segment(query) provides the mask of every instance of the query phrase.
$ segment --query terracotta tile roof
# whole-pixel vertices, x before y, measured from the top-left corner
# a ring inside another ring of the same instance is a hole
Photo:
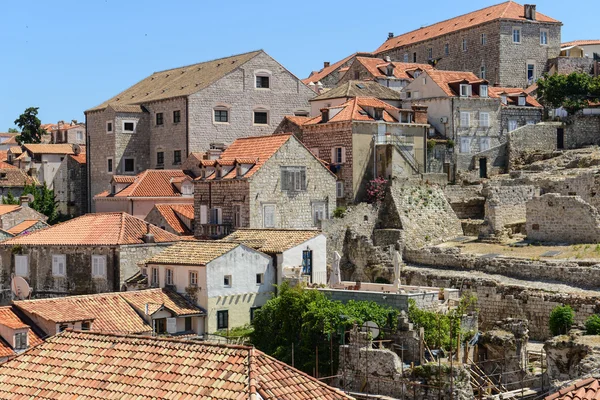
[[[311,119],[311,117],[305,116],[284,116],[285,119],[298,126],[302,126],[303,124]]]
[[[96,331],[130,333],[140,334],[152,331],[152,327],[142,319],[120,293],[104,293],[89,295],[73,296],[45,299],[15,301],[14,306],[29,314],[57,323],[63,323],[87,320],[93,320],[92,329]]]
[[[23,147],[24,149],[33,154],[62,154],[66,155],[69,154],[73,154],[73,144],[24,144]]]
[[[0,168],[0,187],[21,187],[32,184],[41,185],[35,177],[30,176],[22,170],[18,168]]]
[[[129,175],[113,175],[112,179],[113,183],[132,183],[135,181],[136,177],[137,176]]]
[[[220,241],[225,242],[241,243],[264,253],[280,253],[289,249],[297,246],[321,234],[320,230],[304,230],[282,229],[254,229],[240,228]]]
[[[11,144],[18,145],[18,143],[15,135],[4,142],[2,144],[6,145]]]
[[[386,87],[374,81],[364,81],[352,80],[341,84],[330,90],[310,100],[311,101],[317,101],[329,99],[340,98],[365,97],[371,97],[388,100],[401,100],[401,96],[399,92]]]
[[[86,164],[87,160],[86,157],[86,153],[81,153],[77,155],[70,155],[69,157],[80,164]]]
[[[260,397],[266,400],[338,400],[353,399],[339,390],[331,387],[259,351],[247,346],[223,345],[185,340],[72,331],[67,330],[0,366],[0,399],[31,399],[35,398],[56,399],[134,399],[138,400],[163,399],[236,399]]]
[[[4,215],[8,213],[12,212],[21,208],[21,206],[19,205],[8,205],[0,204],[0,215]]]
[[[7,161],[8,157],[8,150],[0,150],[0,161]]]
[[[184,222],[179,218],[178,213],[194,221],[194,213],[193,204],[184,204],[180,205],[172,204],[156,204],[154,207],[160,214],[171,228],[180,235],[191,235],[193,234]]]
[[[169,247],[146,261],[146,264],[162,264],[203,266],[239,246],[239,243],[226,242],[225,241],[211,241],[180,242]]]
[[[503,93],[507,94],[507,105],[511,105],[514,106],[518,105],[518,99],[519,95],[525,95],[526,105],[532,107],[542,108],[542,105],[532,96],[525,90],[517,88],[491,87],[488,88],[490,98],[500,98]]]
[[[9,229],[7,229],[7,232],[13,235],[18,235],[30,228],[39,223],[41,223],[47,227],[48,226],[44,221],[36,220],[26,220],[14,226]]]
[[[600,40],[595,40],[591,39],[593,40],[576,40],[568,42],[562,43],[561,44],[561,48],[563,48],[573,46],[579,46],[596,45],[600,45]]]
[[[545,400],[593,400],[600,399],[600,384],[597,378],[592,377],[578,381],[572,385],[562,389],[555,393],[546,397]]]
[[[6,326],[11,329],[20,329],[29,328],[28,335],[28,343],[29,347],[36,346],[43,342],[42,338],[16,314],[11,306],[0,307],[0,325]],[[3,340],[0,339],[0,357],[11,357],[17,355],[11,346]]]
[[[363,121],[375,121],[375,118],[366,110],[369,108],[384,108],[383,120],[387,122],[399,122],[390,114],[390,110],[399,111],[401,110],[373,97],[356,97],[338,106],[331,107],[327,108],[330,110],[343,109],[327,121],[330,122]],[[322,115],[319,115],[306,122],[304,125],[313,125],[320,124],[322,120]]]
[[[363,65],[374,78],[387,78],[386,69],[390,62],[388,62],[381,58],[365,57],[356,57],[355,61]],[[413,80],[413,72],[418,69],[425,70],[430,70],[434,68],[428,64],[410,63],[406,63],[393,61],[391,63],[394,67],[392,76],[398,79]]]
[[[140,219],[123,212],[97,213],[87,214],[77,218],[33,232],[27,235],[14,237],[0,244],[10,246],[19,244],[24,245],[69,245],[73,246],[82,245],[109,246],[136,244],[144,244],[143,237],[149,230],[154,236],[155,242],[176,242],[180,240],[178,236],[165,231]]]
[[[95,196],[95,198],[104,197],[181,197],[181,192],[172,184],[172,178],[188,176],[181,170],[152,170],[148,169],[135,176],[131,184],[115,194],[104,192]],[[119,176],[120,183],[129,183],[130,181]],[[118,181],[113,178],[114,183]]]
[[[9,150],[12,154],[21,154],[23,153],[23,149],[19,146],[12,146],[14,147],[10,147]]]
[[[17,169],[19,168],[15,166],[4,161],[0,161],[0,169]]]
[[[449,96],[454,97],[459,95],[459,93],[455,92],[452,88],[450,84],[454,82],[463,81],[467,81],[471,83],[483,81],[472,72],[454,71],[430,70],[425,73]]]
[[[310,82],[317,83],[322,79],[334,72],[339,68],[356,56],[359,53],[354,53],[337,62],[332,64],[328,67],[326,67],[317,72],[310,75],[309,77],[302,80],[303,84],[309,84]]]
[[[125,112],[140,112],[141,110],[138,104],[193,94],[209,86],[264,51],[260,50],[182,67],[156,72],[100,105],[86,111],[93,111],[105,109],[109,105],[116,111]]]
[[[418,29],[389,39],[380,46],[373,54],[376,54],[399,47],[406,46],[448,34],[454,32],[470,28],[482,24],[497,20],[509,20],[528,21],[524,15],[524,6],[512,1],[508,1],[459,16]],[[536,19],[538,22],[553,23],[559,23],[561,22],[549,17],[539,12],[536,12]]]
[[[155,289],[148,289],[135,291],[121,292],[118,294],[139,311],[144,313],[146,304],[157,305],[156,311],[162,306],[167,308],[177,316],[202,315],[207,314],[203,310],[186,300],[183,296],[168,289],[157,288]]]

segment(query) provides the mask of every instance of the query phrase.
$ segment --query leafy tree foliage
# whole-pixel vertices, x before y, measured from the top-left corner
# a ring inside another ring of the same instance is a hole
[[[544,105],[548,107],[557,108],[562,107],[571,114],[586,107],[589,101],[596,102],[600,96],[600,77],[592,77],[588,74],[579,72],[574,72],[568,75],[558,74],[544,77],[538,80],[538,91]]]
[[[42,136],[47,133],[41,126],[41,122],[37,116],[39,107],[29,107],[14,122],[21,129],[21,133],[15,138],[19,144],[36,143],[40,143]]]
[[[379,177],[369,181],[367,188],[367,203],[380,203],[384,200],[385,196],[386,189],[388,181],[383,178]]]
[[[251,335],[251,341],[259,349],[270,355],[291,365],[292,361],[292,350],[294,354],[294,366],[312,375],[316,365],[316,356],[318,348],[320,375],[329,374],[332,368],[335,373],[337,369],[339,352],[338,347],[345,331],[351,328],[354,323],[361,325],[367,321],[374,321],[381,327],[396,327],[398,311],[380,306],[372,302],[351,301],[345,304],[329,299],[320,291],[296,287],[292,288],[285,283],[278,288],[278,295],[267,302],[256,314],[253,322],[254,331]]]
[[[550,314],[549,321],[549,328],[553,335],[566,334],[573,324],[575,314],[573,310],[568,304],[564,306],[556,306]]]
[[[2,197],[2,204],[9,205],[15,205],[19,204],[19,199],[18,199],[13,195],[12,191],[8,190],[7,195]]]
[[[596,314],[594,314],[587,319],[585,323],[586,334],[589,335],[600,335],[600,316]]]
[[[30,207],[48,217],[48,224],[55,224],[60,218],[57,208],[57,202],[55,199],[55,195],[54,190],[49,189],[45,183],[40,187],[32,183],[31,185],[26,185],[23,191],[23,195],[32,194],[34,198],[33,202],[30,203]]]
[[[9,128],[8,131],[8,133],[19,133],[19,131],[17,129],[13,128]]]

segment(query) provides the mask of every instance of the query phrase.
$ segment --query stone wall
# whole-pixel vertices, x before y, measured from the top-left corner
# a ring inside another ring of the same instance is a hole
[[[187,144],[187,101],[185,97],[152,102],[145,105],[150,115],[149,130],[149,136],[150,168],[179,169],[183,160],[189,152]],[[164,164],[158,165],[157,160],[157,152],[163,152],[164,156]],[[163,113],[163,125],[156,125],[156,118],[157,113]],[[174,111],[178,111],[180,115],[180,122],[174,122]],[[180,161],[176,164],[174,154],[175,151],[179,151],[180,157]]]
[[[14,211],[6,213],[0,216],[0,229],[7,230],[22,222],[26,220],[36,220],[47,221],[48,217],[40,213],[27,205],[22,206]]]
[[[578,148],[590,145],[600,145],[600,115],[588,115],[579,113],[574,116],[568,117],[566,122],[564,143],[566,148],[571,149]]]
[[[589,74],[593,74],[594,62],[594,58],[557,57],[552,59],[548,60],[548,66],[551,73],[558,74],[562,74],[567,75],[573,72],[577,72]]]
[[[404,311],[408,312],[409,300],[414,300],[418,308],[426,310],[433,310],[437,309],[439,302],[438,298],[439,294],[437,290],[419,293],[388,293],[360,290],[317,289],[334,301],[339,301],[345,303],[349,301],[361,301],[374,302],[385,307],[391,307],[400,311]]]
[[[526,218],[526,203],[536,195],[536,191],[534,186],[488,186],[484,188],[484,194],[487,199],[485,205],[485,220],[489,226],[492,232],[501,231],[507,226],[517,223],[524,223]]]
[[[78,162],[70,156],[66,156],[58,169],[53,181],[53,185],[57,203],[57,208],[60,213],[73,217],[83,215],[87,210],[88,201],[87,170],[87,164]]]
[[[502,143],[485,151],[484,151],[473,154],[467,154],[461,153],[457,154],[457,180],[461,180],[465,179],[470,180],[475,180],[505,173],[506,172],[507,158],[507,148],[506,143]],[[485,177],[481,170],[481,160],[484,160],[486,166]]]
[[[550,193],[530,200],[527,204],[527,218],[526,229],[528,239],[536,241],[567,243],[596,243],[600,241],[600,214],[597,209],[586,202],[578,196],[564,196],[554,193]]]
[[[516,121],[518,128],[528,125],[534,125],[542,121],[543,113],[543,107],[521,106],[503,106],[501,112],[501,120],[500,127],[503,137],[509,133],[509,121]]]
[[[477,185],[463,186],[461,185],[447,185],[444,190],[444,195],[459,219],[484,219],[484,208],[485,198],[482,193],[483,185]]]
[[[248,180],[231,180],[217,181],[195,181],[194,200],[194,218],[195,222],[194,234],[196,238],[204,237],[202,222],[211,223],[209,213],[211,208],[221,208],[223,225],[233,226],[234,222],[234,206],[240,207],[240,227],[255,227],[250,225],[250,201],[249,197],[250,187]],[[203,209],[202,205],[206,207],[206,215],[201,215]]]
[[[557,149],[557,129],[562,128],[562,123],[545,122],[534,125],[525,125],[513,131],[508,134],[508,167],[509,171],[513,170],[517,166],[521,164],[521,158],[528,153],[535,152],[551,152]]]

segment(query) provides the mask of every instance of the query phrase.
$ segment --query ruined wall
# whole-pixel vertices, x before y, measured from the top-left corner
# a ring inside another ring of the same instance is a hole
[[[600,214],[597,209],[586,202],[578,196],[564,196],[554,193],[550,193],[530,200],[527,204],[526,216],[527,216],[526,228],[528,240],[570,243],[596,243],[600,241]]]
[[[573,72],[580,72],[588,74],[593,74],[594,58],[589,58],[561,57],[557,57],[552,59],[548,60],[548,67],[552,75],[553,74],[563,74],[567,75]]]
[[[526,154],[532,152],[551,152],[557,149],[557,129],[563,127],[562,123],[548,122],[550,123],[541,123],[534,125],[525,125],[513,131],[508,134],[508,167],[509,171],[521,164],[520,159]]]
[[[564,132],[565,136],[564,140],[565,148],[572,149],[592,145],[600,145],[600,115],[586,115],[579,113],[574,116],[568,117]]]
[[[447,200],[459,219],[484,219],[484,208],[485,198],[482,193],[483,185],[477,185],[465,186],[459,185],[449,185],[443,190]]]
[[[437,308],[439,304],[438,298],[439,294],[436,290],[424,293],[394,293],[372,292],[361,290],[347,290],[325,289],[317,289],[332,300],[345,303],[351,300],[356,301],[363,301],[374,302],[385,307],[391,307],[403,311],[408,311],[409,303],[410,299],[414,300],[418,308],[428,310],[433,310]]]
[[[527,201],[533,198],[536,193],[536,189],[532,186],[489,186],[484,189],[483,193],[487,198],[485,205],[485,220],[492,232],[502,231],[508,225],[524,222],[526,218],[526,205]]]

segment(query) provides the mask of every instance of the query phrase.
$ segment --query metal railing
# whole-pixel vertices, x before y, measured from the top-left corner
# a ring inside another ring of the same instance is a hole
[[[375,140],[376,144],[393,144],[399,153],[410,166],[417,174],[424,172],[425,170],[424,166],[414,157],[414,152],[408,148],[414,149],[414,142],[411,137],[411,140],[409,140],[404,136],[396,134],[387,134],[385,135],[375,135]]]

